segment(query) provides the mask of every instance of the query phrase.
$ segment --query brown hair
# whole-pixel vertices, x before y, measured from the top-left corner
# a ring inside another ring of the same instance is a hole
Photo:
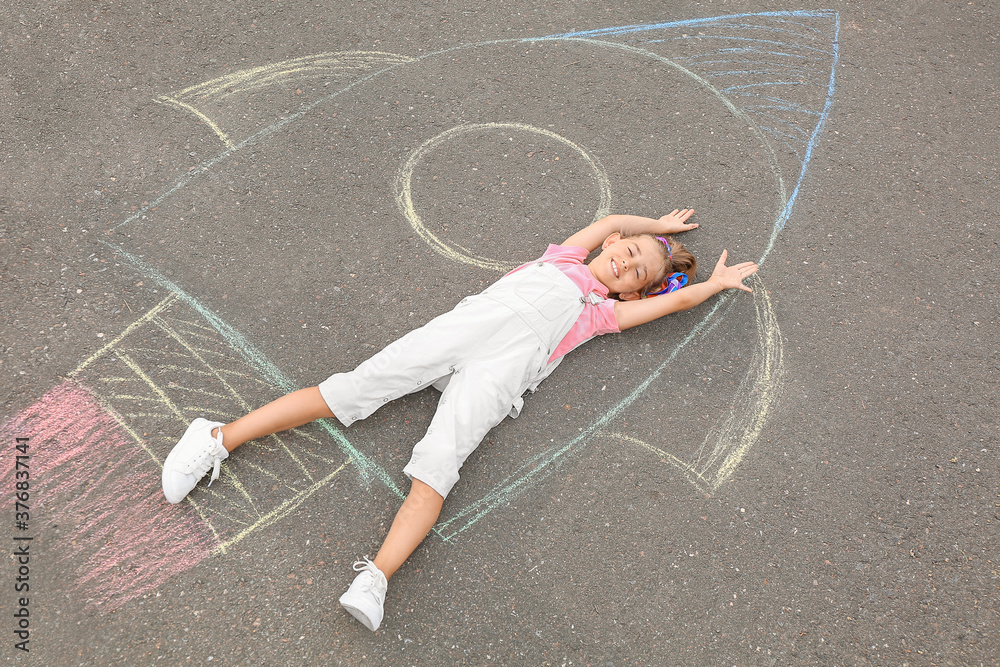
[[[694,279],[696,268],[696,259],[691,252],[687,250],[681,242],[675,240],[671,237],[662,237],[646,233],[626,235],[623,231],[622,238],[629,238],[648,237],[656,241],[655,245],[659,250],[664,261],[662,269],[652,274],[648,283],[640,292],[644,298],[649,291],[658,291],[668,276],[675,272],[685,273],[690,281]]]

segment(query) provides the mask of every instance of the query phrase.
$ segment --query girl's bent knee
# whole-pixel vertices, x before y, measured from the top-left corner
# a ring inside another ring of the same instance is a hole
[[[411,499],[415,502],[423,503],[442,504],[444,499],[443,496],[426,483],[414,478],[412,482],[410,491],[407,497],[407,501]]]

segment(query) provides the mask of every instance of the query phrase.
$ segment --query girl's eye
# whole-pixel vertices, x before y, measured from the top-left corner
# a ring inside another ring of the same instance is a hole
[[[633,255],[633,253],[631,247],[627,247],[627,249],[629,253],[630,257],[634,256]]]

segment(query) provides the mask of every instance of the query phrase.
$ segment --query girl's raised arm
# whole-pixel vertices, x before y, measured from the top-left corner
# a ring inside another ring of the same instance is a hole
[[[746,262],[731,266],[725,264],[729,252],[724,250],[709,279],[705,282],[693,284],[666,294],[650,297],[642,300],[622,301],[614,303],[614,312],[620,330],[624,330],[656,319],[667,314],[689,309],[703,302],[717,293],[729,288],[752,291],[741,282],[756,272],[759,267],[755,262]]]
[[[658,218],[649,218],[641,216],[616,214],[607,216],[595,222],[566,239],[562,245],[586,248],[590,252],[601,246],[609,235],[625,231],[631,234],[651,233],[656,234],[669,234],[682,232],[697,228],[698,223],[686,224],[686,220],[694,213],[693,209],[675,210],[671,213]]]

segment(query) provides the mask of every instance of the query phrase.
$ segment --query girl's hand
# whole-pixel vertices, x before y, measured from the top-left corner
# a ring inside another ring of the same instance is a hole
[[[748,262],[726,267],[727,251],[723,251],[709,279],[671,292],[640,300],[614,302],[614,312],[620,331],[651,321],[668,314],[693,308],[725,289],[733,288],[748,291],[753,291],[741,282],[758,271],[758,265],[752,262]]]
[[[685,224],[686,220],[694,213],[694,209],[676,210],[658,219],[641,216],[612,214],[592,223],[587,227],[577,232],[564,241],[562,245],[581,247],[591,252],[600,247],[613,234],[621,234],[623,230],[633,233],[672,234],[697,228],[699,224]]]
[[[746,262],[731,266],[726,266],[726,262],[728,255],[728,251],[724,250],[714,269],[708,281],[716,283],[720,290],[732,288],[744,290],[751,293],[752,289],[744,285],[742,281],[755,273],[759,268],[757,264],[753,262]]]
[[[685,224],[685,221],[694,213],[694,209],[688,209],[680,210],[676,209],[669,214],[663,216],[658,219],[658,232],[664,234],[678,233],[694,229],[699,226],[697,223]]]

